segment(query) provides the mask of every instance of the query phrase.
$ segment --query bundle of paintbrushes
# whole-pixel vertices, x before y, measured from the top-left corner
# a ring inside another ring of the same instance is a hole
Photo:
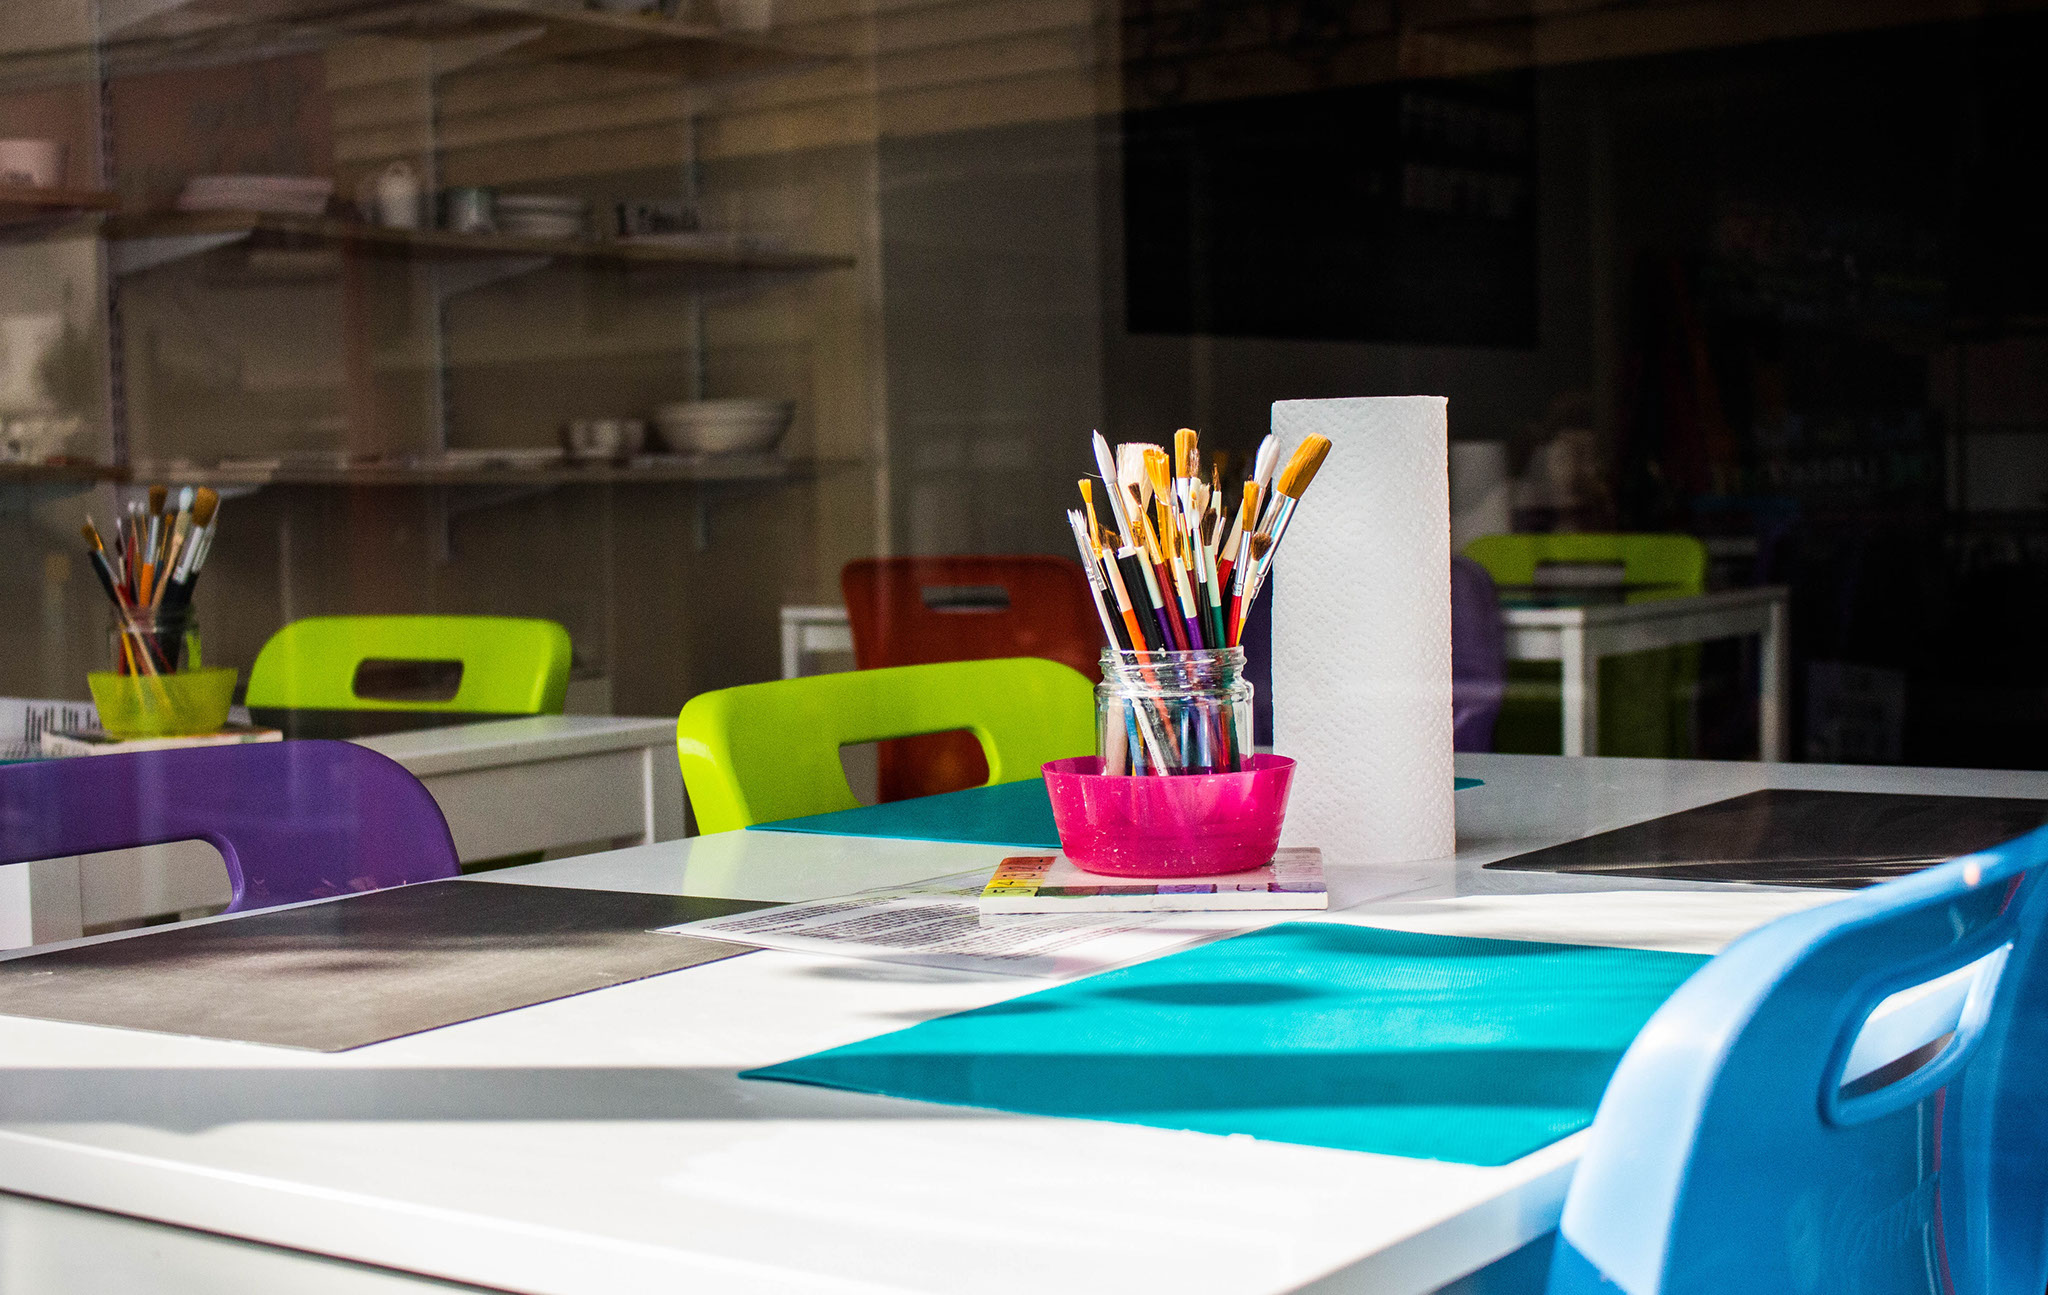
[[[1128,733],[1118,734],[1106,718],[1103,735],[1104,772],[1207,773],[1240,769],[1248,749],[1248,686],[1237,682],[1243,629],[1300,499],[1332,447],[1327,437],[1311,436],[1299,446],[1275,478],[1279,446],[1268,435],[1233,503],[1214,464],[1205,474],[1196,431],[1181,429],[1171,449],[1143,442],[1111,447],[1098,432],[1092,444],[1106,499],[1107,525],[1097,508],[1093,480],[1080,480],[1083,508],[1067,512],[1113,656],[1105,664],[1130,685],[1133,701],[1123,712]],[[1201,707],[1181,704],[1183,694],[1216,691],[1219,720],[1208,722]],[[1243,688],[1243,706],[1226,695]]]
[[[113,606],[120,640],[119,673],[153,675],[174,673],[184,667],[185,634],[194,589],[217,529],[219,496],[213,489],[188,487],[179,491],[174,505],[170,489],[156,484],[147,491],[147,501],[131,499],[116,522],[111,547],[89,516],[80,532],[89,546],[88,558]]]

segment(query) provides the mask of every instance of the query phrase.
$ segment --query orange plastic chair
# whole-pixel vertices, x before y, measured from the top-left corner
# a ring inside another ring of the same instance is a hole
[[[1060,662],[1097,681],[1103,640],[1085,575],[1074,560],[1044,555],[866,558],[846,564],[841,580],[859,670],[942,662],[1033,656]],[[981,745],[967,733],[938,733],[877,744],[878,797],[890,801],[983,785],[989,776]]]

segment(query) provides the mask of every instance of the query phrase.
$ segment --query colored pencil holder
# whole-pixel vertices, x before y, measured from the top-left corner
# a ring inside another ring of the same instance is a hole
[[[104,732],[119,739],[216,733],[226,725],[238,672],[232,666],[185,670],[170,674],[148,675],[90,672],[88,681]]]
[[[148,674],[151,670],[165,674],[201,667],[199,624],[189,607],[178,611],[151,611],[144,609],[114,620],[108,629],[109,667],[115,674]]]
[[[1253,688],[1244,675],[1245,657],[1241,648],[1138,652],[1109,647],[1101,656],[1101,681],[1096,690],[1098,751],[1108,773],[1203,775],[1239,769],[1251,746]]]
[[[1043,772],[1063,852],[1084,870],[1105,875],[1150,878],[1191,877],[1245,871],[1266,865],[1277,851],[1295,764],[1290,757],[1250,754],[1242,772],[1169,776],[1104,775],[1101,757],[1076,757],[1046,762]]]
[[[226,723],[238,674],[234,668],[204,668],[201,658],[198,622],[189,609],[153,614],[146,610],[117,619],[108,632],[110,671],[89,673],[88,681],[104,732],[121,739],[201,734],[219,731]]]

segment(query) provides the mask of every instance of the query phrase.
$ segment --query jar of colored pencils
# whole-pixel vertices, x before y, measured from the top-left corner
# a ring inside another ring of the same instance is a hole
[[[114,673],[128,675],[171,674],[180,671],[202,667],[198,621],[188,609],[175,612],[141,609],[117,615],[108,631],[110,666]]]
[[[1242,770],[1251,752],[1253,688],[1244,676],[1245,654],[1240,647],[1186,651],[1134,651],[1107,647],[1101,658],[1102,681],[1097,688],[1098,746],[1105,774],[1212,774]]]
[[[127,739],[217,733],[226,723],[238,672],[232,668],[205,668],[201,660],[198,624],[188,611],[156,614],[140,609],[118,613],[109,633],[111,670],[91,672],[87,679],[104,730],[113,737]]]

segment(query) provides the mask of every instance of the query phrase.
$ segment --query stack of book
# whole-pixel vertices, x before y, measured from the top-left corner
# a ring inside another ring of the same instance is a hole
[[[1062,855],[1047,854],[1009,857],[1001,861],[977,900],[984,915],[1035,913],[1276,910],[1325,910],[1329,903],[1319,848],[1283,848],[1264,868],[1215,876],[1162,879],[1121,878],[1086,872]]]
[[[231,723],[215,733],[122,739],[95,728],[49,731],[41,734],[40,749],[44,756],[59,757],[112,754],[194,747],[282,741],[284,736],[279,729]]]

